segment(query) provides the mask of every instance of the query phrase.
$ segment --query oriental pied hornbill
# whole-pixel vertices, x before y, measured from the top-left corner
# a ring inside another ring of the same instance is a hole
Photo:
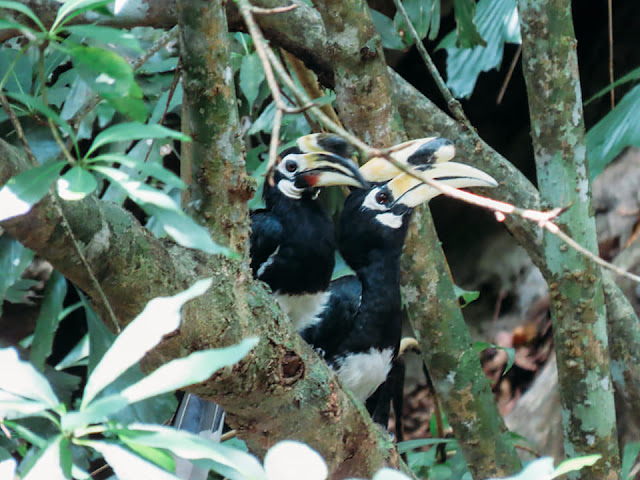
[[[330,217],[317,200],[321,187],[340,185],[363,188],[368,185],[359,172],[356,164],[349,158],[354,150],[339,136],[323,134],[314,134],[299,138],[296,146],[281,153],[281,160],[274,170],[272,181],[265,181],[263,193],[265,208],[251,213],[251,267],[255,277],[266,282],[271,288],[282,308],[290,317],[296,330],[300,330],[313,323],[317,315],[325,306],[328,296],[327,292],[335,262],[335,241],[334,226]]]
[[[387,425],[392,387],[383,385],[398,353],[401,333],[400,258],[412,211],[417,206],[436,196],[441,192],[402,172],[386,183],[378,183],[367,189],[355,189],[346,200],[339,225],[338,241],[339,249],[346,262],[357,275],[342,277],[331,283],[329,304],[320,317],[320,321],[302,332],[303,338],[319,351],[336,372],[342,383],[352,391],[355,397],[364,402],[376,422]],[[416,152],[423,151],[414,160],[413,166],[428,177],[457,188],[476,186],[497,186],[493,178],[481,171],[466,165],[438,160],[439,156],[429,154],[427,145],[435,139],[425,139],[411,145],[412,154],[405,151],[404,159],[410,159]],[[399,173],[380,163],[387,173],[367,164],[360,169],[367,180],[380,182],[386,175]],[[440,148],[451,149],[449,154],[441,156],[451,158],[454,152],[451,142],[437,139]]]

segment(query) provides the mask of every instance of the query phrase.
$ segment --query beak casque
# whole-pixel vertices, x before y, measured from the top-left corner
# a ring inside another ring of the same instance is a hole
[[[301,155],[305,160],[304,165],[297,177],[303,179],[306,185],[312,187],[323,187],[339,185],[350,186],[361,188],[367,188],[368,184],[359,171],[357,165],[351,160],[335,154],[325,151],[302,154]]]
[[[303,136],[297,139],[296,143],[299,149],[305,153],[318,153],[327,152],[346,158],[352,158],[355,152],[355,148],[341,136],[329,133],[316,133]]]
[[[395,160],[408,166],[416,168],[420,170],[429,168],[435,164],[440,163],[447,162],[455,157],[455,147],[452,141],[439,137],[428,137],[405,142],[396,146],[390,156]],[[368,181],[376,183],[386,182],[403,172],[382,157],[374,157],[361,167],[360,171],[363,177]]]
[[[478,169],[464,164],[453,162],[435,163],[427,171],[418,171],[427,178],[435,180],[454,188],[461,188],[478,186],[487,187],[495,187],[499,184],[493,177]],[[435,188],[422,182],[406,173],[402,173],[387,183],[387,187],[390,191],[395,201],[401,203],[409,208],[413,208],[441,194],[441,192]]]

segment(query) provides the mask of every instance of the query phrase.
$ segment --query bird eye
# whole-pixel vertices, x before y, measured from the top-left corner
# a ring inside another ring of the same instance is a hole
[[[286,160],[284,165],[286,170],[291,173],[295,172],[298,168],[298,163],[293,160]]]
[[[382,204],[387,204],[389,200],[389,195],[385,192],[378,192],[375,198],[377,203]]]

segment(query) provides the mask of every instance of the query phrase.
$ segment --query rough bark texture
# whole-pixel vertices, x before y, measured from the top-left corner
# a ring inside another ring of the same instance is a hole
[[[187,209],[208,226],[214,240],[248,256],[249,219],[247,203],[254,191],[244,166],[244,149],[241,129],[239,125],[233,74],[229,61],[229,52],[227,22],[222,2],[194,1],[177,1],[179,18],[184,96],[182,122],[182,131],[192,136],[193,142],[182,144],[181,175],[189,187],[183,200]]]
[[[335,107],[344,125],[371,146],[390,146],[403,140],[404,136],[397,112],[391,100],[391,83],[388,75],[380,37],[374,27],[366,1],[362,0],[344,0],[328,2],[315,0],[314,4],[321,15],[325,25],[327,38],[327,54],[333,66],[336,96]]]
[[[421,346],[424,359],[440,400],[474,478],[478,479],[513,475],[521,470],[521,464],[496,405],[487,379],[480,366],[479,355],[472,347],[472,341],[453,290],[451,276],[437,238],[431,217],[426,210],[414,213],[413,225],[406,243],[402,263],[403,298],[413,327]]]
[[[145,358],[147,368],[152,369],[163,363],[201,349],[227,346],[249,336],[259,336],[261,340],[257,347],[239,364],[216,373],[208,382],[192,387],[191,391],[216,401],[226,410],[229,424],[237,429],[252,451],[260,455],[280,439],[295,439],[308,443],[326,459],[332,478],[370,477],[382,466],[398,466],[398,455],[388,435],[380,430],[340,387],[335,376],[302,339],[292,330],[264,285],[253,281],[239,261],[208,255],[156,239],[129,214],[118,206],[89,197],[76,203],[59,201],[86,256],[111,305],[123,325],[131,321],[153,297],[171,294],[184,289],[200,278],[213,277],[215,282],[209,292],[183,307],[183,322],[181,328]],[[6,232],[47,260],[58,270],[91,296],[96,297],[92,285],[61,225],[61,219],[48,195],[27,214],[1,223]],[[29,166],[17,150],[0,140],[0,185]]]
[[[543,202],[548,205],[572,207],[557,220],[562,229],[577,241],[597,255],[595,224],[591,208],[589,178],[575,39],[571,17],[571,5],[569,0],[542,1],[538,0],[519,0],[523,40],[523,67],[528,93],[537,174]],[[597,266],[566,246],[555,236],[544,234],[545,253],[552,279],[549,285],[551,294],[555,344],[563,412],[563,426],[565,437],[565,452],[569,457],[599,453],[604,457],[594,467],[580,471],[581,478],[616,478],[619,465],[614,399],[610,375],[606,314],[600,271]]]

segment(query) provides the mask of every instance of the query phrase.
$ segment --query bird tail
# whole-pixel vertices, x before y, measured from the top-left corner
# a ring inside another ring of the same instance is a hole
[[[216,443],[220,442],[224,425],[225,412],[219,405],[214,402],[208,401],[192,394],[186,393],[181,402],[172,425],[179,430],[185,430],[202,436]],[[208,469],[198,467],[191,462],[180,457],[174,457],[176,468],[176,476],[182,480],[206,480],[208,473]]]

